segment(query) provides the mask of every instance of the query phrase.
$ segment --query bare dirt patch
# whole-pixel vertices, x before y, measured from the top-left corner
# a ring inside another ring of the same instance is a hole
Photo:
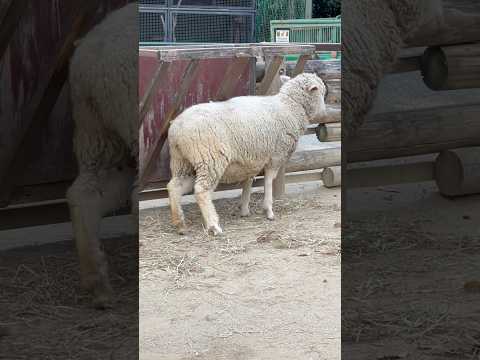
[[[346,198],[351,210],[347,212],[342,241],[342,330],[343,339],[342,350],[352,359],[478,359],[480,354],[480,294],[478,287],[480,276],[480,204],[478,195],[450,200],[440,196],[436,188],[428,184],[416,184],[364,191],[359,189]]]
[[[186,236],[179,236],[171,225],[169,210],[165,207],[140,212],[140,359],[340,359],[340,189],[330,190],[319,186],[313,191],[290,194],[284,199],[275,202],[276,221],[267,221],[261,210],[262,194],[252,194],[252,216],[244,219],[238,216],[238,199],[222,199],[215,202],[225,232],[219,237],[212,237],[204,232],[197,204],[189,204],[184,207],[190,231]]]

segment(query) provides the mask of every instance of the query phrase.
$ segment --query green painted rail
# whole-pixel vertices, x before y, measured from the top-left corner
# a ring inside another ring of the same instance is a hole
[[[341,43],[341,16],[334,18],[301,19],[285,20],[270,20],[271,38],[272,42],[312,43]],[[339,59],[342,54],[333,52],[318,52],[316,57],[322,60]],[[299,56],[288,56],[285,60],[295,60]]]

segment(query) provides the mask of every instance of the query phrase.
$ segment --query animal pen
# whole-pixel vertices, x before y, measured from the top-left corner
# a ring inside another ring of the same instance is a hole
[[[282,45],[271,43],[255,44],[220,44],[161,46],[140,47],[139,72],[139,89],[140,103],[139,107],[140,125],[140,169],[139,182],[142,189],[140,200],[146,200],[167,197],[166,185],[170,177],[167,135],[169,124],[184,108],[201,102],[225,100],[238,95],[268,94],[284,62],[284,56],[290,54],[300,54],[299,60],[285,69],[293,76],[303,72],[308,59],[318,50],[333,49],[340,50],[340,44],[292,44]],[[274,193],[277,197],[283,194],[286,183],[323,180],[321,169],[340,165],[341,157],[340,147],[295,152],[286,166],[279,174],[274,184]],[[339,131],[340,111],[337,99],[327,104],[330,115],[326,120],[332,124],[312,124],[309,133],[318,133],[323,140],[339,141],[339,132],[330,129],[335,121]],[[252,186],[262,186],[262,177],[257,177]],[[322,130],[328,125],[329,130],[325,133],[315,130],[319,125]],[[237,186],[224,185],[219,190],[237,188]],[[340,76],[338,71],[336,78]]]
[[[77,172],[72,146],[73,124],[69,94],[68,69],[70,58],[75,48],[75,41],[84,35],[110,12],[131,2],[126,0],[111,0],[74,2],[49,0],[41,1],[10,0],[0,2],[0,80],[3,90],[0,94],[2,129],[0,136],[0,230],[20,227],[71,221],[65,198],[66,191],[73,181]]]

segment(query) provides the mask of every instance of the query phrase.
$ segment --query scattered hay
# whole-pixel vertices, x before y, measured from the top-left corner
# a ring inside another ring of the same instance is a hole
[[[0,279],[2,296],[0,302],[2,313],[0,329],[7,328],[0,336],[0,358],[11,359],[70,359],[74,360],[93,359],[125,359],[131,357],[138,349],[137,333],[138,329],[138,288],[137,243],[134,237],[104,241],[109,263],[112,283],[116,296],[112,310],[100,311],[92,308],[91,299],[80,287],[79,265],[73,242],[69,242],[11,250],[0,253]]]

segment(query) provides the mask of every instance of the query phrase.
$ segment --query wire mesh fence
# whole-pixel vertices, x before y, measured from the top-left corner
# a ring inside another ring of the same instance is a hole
[[[255,41],[255,0],[139,0],[140,43],[161,42],[242,43]]]
[[[278,20],[301,19],[305,18],[306,8],[306,0],[257,0],[256,5],[256,42],[269,41],[273,41],[270,36],[270,20]]]
[[[172,19],[173,23],[172,30],[172,42],[194,42],[217,43],[241,43],[250,42],[253,36],[253,16],[248,14],[189,13],[172,13]]]

